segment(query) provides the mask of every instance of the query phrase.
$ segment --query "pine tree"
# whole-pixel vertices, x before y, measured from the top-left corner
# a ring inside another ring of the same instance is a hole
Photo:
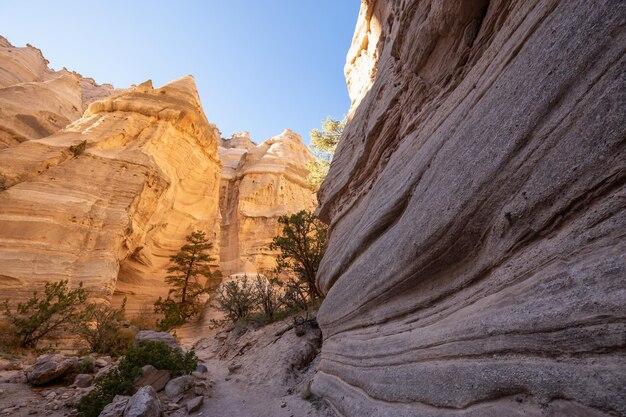
[[[274,237],[270,247],[271,251],[279,249],[281,253],[277,259],[277,272],[286,271],[293,271],[300,281],[307,285],[310,298],[315,299],[320,296],[315,281],[317,271],[326,248],[327,232],[327,226],[308,211],[303,210],[290,216],[281,216],[277,221],[283,226],[282,235]]]
[[[187,242],[176,255],[170,257],[172,264],[167,270],[169,274],[164,280],[172,287],[166,300],[159,299],[155,304],[155,311],[164,314],[165,318],[160,323],[160,327],[166,329],[184,323],[184,321],[200,312],[202,307],[199,300],[200,295],[207,292],[207,285],[213,277],[209,264],[214,260],[208,252],[213,246],[203,231],[195,231],[186,237]]]

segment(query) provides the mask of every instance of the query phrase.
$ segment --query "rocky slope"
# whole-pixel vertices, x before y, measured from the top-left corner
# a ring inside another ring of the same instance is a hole
[[[8,40],[0,36],[0,149],[28,140],[42,138],[58,131],[82,116],[88,104],[96,100],[114,94],[112,85],[98,85],[91,79],[66,70],[54,71],[48,67],[48,62],[43,56],[40,50],[29,45],[21,48],[12,46]]]
[[[313,387],[343,416],[595,416],[626,415],[623,388],[626,384],[625,346],[626,290],[626,209],[626,125],[626,3],[614,0],[592,2],[547,0],[458,2],[450,0],[413,1],[365,0],[362,8],[346,71],[354,108],[328,177],[319,193],[321,217],[331,224],[330,244],[319,271],[318,285],[327,295],[318,316],[324,335],[321,364]]]
[[[219,248],[219,181],[221,168],[217,151],[218,130],[206,121],[192,77],[187,76],[154,90],[150,81],[132,89],[89,105],[83,117],[55,134],[42,139],[26,141],[0,151],[0,175],[5,189],[0,194],[0,286],[15,302],[48,280],[68,279],[74,284],[82,281],[89,290],[102,297],[109,297],[114,291],[120,298],[129,294],[130,308],[166,292],[163,280],[169,256],[177,251],[190,231],[200,229],[212,231],[216,259]],[[86,148],[83,153],[74,156],[69,147],[86,141]]]
[[[316,206],[316,197],[306,180],[308,172],[306,164],[314,158],[302,141],[300,136],[288,130],[257,145],[252,142],[247,132],[236,134],[229,140],[222,140],[218,151],[223,164],[220,197],[220,207],[222,215],[221,244],[221,271],[224,275],[266,273],[274,269],[277,253],[268,249],[272,238],[280,233],[278,217],[305,209],[313,211]]]

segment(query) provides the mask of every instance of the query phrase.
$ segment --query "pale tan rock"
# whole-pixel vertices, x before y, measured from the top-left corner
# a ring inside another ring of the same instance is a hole
[[[5,189],[0,194],[0,282],[4,293],[15,301],[28,294],[48,280],[69,279],[74,286],[81,280],[94,295],[107,298],[115,291],[117,300],[129,295],[129,311],[144,303],[151,305],[156,297],[168,293],[164,278],[169,259],[182,245],[187,234],[198,229],[206,231],[215,244],[214,253],[217,262],[219,247],[219,183],[221,167],[218,157],[216,129],[206,121],[192,77],[187,76],[154,90],[150,81],[124,93],[90,104],[83,117],[52,136],[26,142],[0,151],[0,177]],[[68,147],[88,141],[85,153],[74,157]]]
[[[313,211],[316,206],[316,197],[306,180],[308,172],[306,164],[313,159],[313,155],[303,143],[300,136],[288,129],[256,146],[246,132],[236,134],[229,140],[222,141],[218,151],[223,164],[220,199],[220,206],[222,215],[221,272],[225,275],[267,273],[275,269],[277,252],[268,250],[272,238],[280,233],[278,217],[305,209]]]
[[[88,104],[96,100],[113,94],[115,91],[111,85],[97,85],[93,79],[85,78],[79,74],[65,70],[55,71],[48,67],[48,62],[39,50],[31,46],[21,48],[15,47],[4,38],[0,37],[0,149],[17,144],[26,140],[42,138],[56,132],[81,117]]]
[[[626,3],[615,0],[586,1],[377,1],[364,1],[347,72],[355,107],[320,194],[320,216],[331,224],[329,245],[319,270],[318,285],[327,296],[317,316],[324,335],[320,366],[312,388],[344,416],[592,416],[626,415],[623,388],[626,384],[626,366],[623,359],[626,276],[626,188],[626,55]]]

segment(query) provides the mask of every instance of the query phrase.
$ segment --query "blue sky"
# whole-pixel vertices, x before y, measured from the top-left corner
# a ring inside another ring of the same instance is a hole
[[[218,126],[226,138],[234,131],[248,130],[257,143],[288,128],[300,133],[305,141],[309,141],[308,132],[329,115],[341,118],[349,109],[349,100],[343,74],[343,67],[354,29],[360,4],[360,0],[244,0],[166,1],[112,0],[99,2],[58,0],[52,1],[0,0],[0,33],[18,47],[29,43],[41,49],[54,69],[65,67],[95,79],[98,83],[111,83],[117,87],[125,87],[151,79],[156,87],[186,74],[194,74],[207,118]]]

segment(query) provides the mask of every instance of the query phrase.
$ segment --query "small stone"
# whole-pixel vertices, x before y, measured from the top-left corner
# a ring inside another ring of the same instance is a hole
[[[183,397],[186,392],[190,390],[193,386],[193,378],[188,375],[184,375],[173,379],[169,381],[165,387],[165,393],[167,397],[173,401],[177,402]]]
[[[176,410],[180,408],[181,406],[177,403],[173,402],[169,402],[167,405],[168,408],[172,410]]]
[[[241,365],[239,364],[232,364],[228,366],[228,370],[230,374],[234,373],[235,372],[241,368]]]
[[[98,417],[122,417],[125,409],[128,402],[131,397],[127,396],[116,395],[111,403],[107,404],[102,411]]]
[[[150,341],[162,342],[166,344],[173,350],[180,350],[180,347],[176,341],[175,337],[170,334],[166,332],[158,332],[147,330],[143,330],[138,332],[135,338],[135,346],[139,346],[141,344],[145,342]]]
[[[80,388],[85,388],[90,386],[93,382],[93,376],[88,374],[79,374],[75,376],[74,385]]]
[[[186,408],[188,413],[191,413],[197,411],[203,404],[204,398],[203,396],[199,396],[192,399],[186,403]]]
[[[203,380],[207,378],[207,375],[205,373],[197,372],[199,371],[194,371],[193,373],[192,371],[192,376],[197,377],[195,378],[201,379]]]
[[[206,373],[208,370],[206,366],[206,365],[199,363],[196,368],[196,372],[202,373]]]
[[[287,405],[285,401],[282,401],[280,405],[281,408],[285,408],[286,406]]]
[[[98,368],[102,368],[108,366],[111,362],[111,357],[103,357],[96,359],[95,364]]]
[[[148,385],[141,388],[129,399],[124,412],[124,417],[161,417],[161,405],[154,388]]]
[[[170,372],[166,370],[157,370],[154,366],[150,365],[145,365],[142,369],[142,375],[136,378],[134,385],[137,388],[148,385],[152,386],[157,392],[163,389],[171,378]]]

